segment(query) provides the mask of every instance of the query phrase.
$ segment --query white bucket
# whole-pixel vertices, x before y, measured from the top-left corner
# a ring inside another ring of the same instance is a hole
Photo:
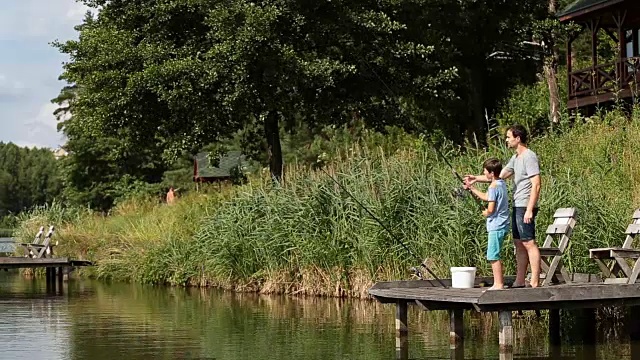
[[[475,281],[476,267],[451,267],[452,281],[452,288],[473,288]]]

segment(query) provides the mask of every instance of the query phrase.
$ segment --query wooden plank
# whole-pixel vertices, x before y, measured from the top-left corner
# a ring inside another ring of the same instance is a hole
[[[633,216],[634,221],[636,219],[640,219],[640,208],[638,209],[636,209],[633,215]]]
[[[639,233],[640,233],[640,224],[634,223],[630,224],[629,224],[625,231],[625,234],[631,235],[635,235]]]
[[[372,289],[408,288],[442,288],[441,284],[435,280],[398,280],[396,281],[384,281],[375,283],[371,288]],[[493,283],[493,277],[475,277],[475,287],[483,285],[491,286]],[[505,276],[504,281],[508,283],[515,281],[515,276]],[[450,287],[452,283],[451,279],[440,279],[444,284]]]
[[[571,302],[593,300],[618,299],[640,299],[640,284],[609,285],[605,284],[595,284],[591,285],[560,285],[535,288],[525,288],[511,289],[503,291],[488,291],[483,293],[478,300],[478,305],[537,302]]]
[[[441,291],[428,291],[430,292],[420,291],[394,290],[394,291],[389,290],[385,290],[387,294],[394,294],[398,296],[403,296],[410,299],[415,299],[436,301],[459,302],[467,302],[472,303],[477,301],[479,295],[473,295],[457,293],[453,292]]]
[[[39,258],[41,259],[22,257],[0,257],[0,265],[7,264],[61,264],[68,263],[69,259],[65,257],[57,258]]]
[[[381,297],[399,299],[418,300],[446,302],[476,303],[482,291],[480,291],[473,295],[460,296],[460,294],[446,292],[446,289],[440,289],[443,291],[433,291],[429,292],[424,289],[421,291],[412,291],[409,289],[371,289],[368,293],[374,296]]]
[[[425,280],[410,280],[408,281],[389,281],[379,282],[375,283],[371,289],[379,289],[402,288],[424,288],[437,286],[437,281]],[[444,281],[446,285],[446,280],[443,279],[443,283]],[[450,285],[451,281],[452,280],[448,279]]]
[[[569,229],[571,229],[570,225],[568,224],[552,224],[547,227],[547,228],[545,233],[548,235],[563,234],[567,233]]]
[[[71,260],[65,257],[63,258],[41,258],[19,257],[0,257],[0,269],[30,268],[34,268],[67,266],[71,267],[92,266],[92,262],[83,260]]]
[[[559,248],[549,247],[541,247],[540,249],[539,247],[540,255],[543,256],[551,256],[562,255],[562,253]]]
[[[577,214],[577,209],[575,208],[560,208],[555,211],[553,218],[561,218],[568,217],[575,218]]]
[[[470,310],[475,309],[473,304],[469,303],[453,302],[431,301],[419,300],[414,300],[415,304],[421,309],[425,311],[446,310],[458,309],[463,310]],[[384,302],[389,303],[390,301]]]

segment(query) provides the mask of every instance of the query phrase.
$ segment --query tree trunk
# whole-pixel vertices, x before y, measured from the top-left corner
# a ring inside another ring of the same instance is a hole
[[[550,118],[552,126],[558,124],[560,120],[560,102],[557,77],[557,73],[559,60],[559,52],[554,42],[546,45],[551,50],[551,54],[545,59],[543,68],[546,81],[548,85],[550,102]],[[549,0],[548,11],[551,16],[555,17],[557,9],[557,0]]]
[[[484,99],[483,95],[484,79],[484,73],[479,66],[467,70],[470,81],[470,122],[468,127],[467,125],[467,137],[470,142],[475,144],[477,140],[479,146],[486,146],[486,130],[484,112]]]
[[[264,127],[268,149],[267,147],[271,178],[281,183],[283,172],[283,163],[280,138],[279,129],[279,123],[278,119],[279,115],[276,111],[270,111],[266,117]]]

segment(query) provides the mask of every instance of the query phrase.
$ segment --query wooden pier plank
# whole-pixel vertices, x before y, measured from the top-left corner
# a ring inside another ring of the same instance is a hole
[[[0,257],[0,269],[31,268],[37,268],[60,267],[69,266],[74,267],[89,266],[93,265],[90,261],[80,260],[75,260],[64,257],[58,258],[40,258],[18,257]]]
[[[640,305],[640,284],[607,284],[600,282],[561,284],[535,288],[523,288],[489,291],[485,288],[457,289],[430,286],[426,287],[408,287],[406,282],[397,282],[404,287],[393,288],[392,282],[388,282],[381,288],[372,287],[368,292],[382,303],[390,303],[402,300],[418,305],[425,310],[476,309],[477,311],[530,310],[573,308],[590,308],[614,305]]]
[[[398,289],[371,289],[369,293],[377,297],[381,297],[399,299],[419,300],[453,302],[476,303],[482,292],[482,288],[466,289],[434,288],[400,288]]]

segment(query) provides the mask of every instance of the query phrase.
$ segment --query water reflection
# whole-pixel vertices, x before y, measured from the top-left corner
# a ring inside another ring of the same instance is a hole
[[[25,279],[12,273],[0,272],[0,358],[7,359],[215,359],[499,359],[511,357],[498,352],[497,318],[473,313],[465,313],[465,343],[457,349],[451,350],[449,344],[449,318],[445,312],[427,313],[413,308],[409,309],[409,335],[403,342],[395,343],[395,308],[368,301],[350,301],[334,299],[296,298],[225,293],[213,290],[187,289],[80,281],[64,282],[63,295],[47,293],[45,281]],[[565,339],[561,350],[548,347],[546,321],[526,313],[522,318],[514,317],[514,359],[614,359],[629,358],[629,345],[614,339],[595,348],[586,348]]]

